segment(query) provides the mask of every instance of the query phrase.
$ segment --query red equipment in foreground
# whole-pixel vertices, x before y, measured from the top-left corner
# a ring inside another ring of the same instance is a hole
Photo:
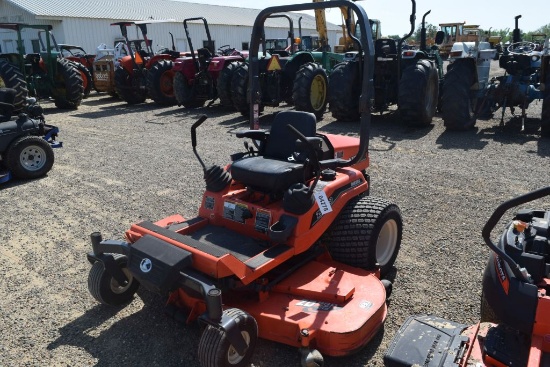
[[[506,211],[515,207],[550,195],[550,186],[507,201],[498,207],[485,225],[482,232],[485,242],[492,251],[483,275],[481,313],[480,323],[469,326],[429,315],[411,316],[400,329],[392,341],[384,359],[386,367],[429,366],[451,366],[536,367],[550,365],[550,297],[548,293],[550,285],[550,210],[519,210],[496,244],[491,241],[491,232]]]
[[[316,133],[316,115],[305,112],[285,111],[277,114],[270,130],[248,130],[237,132],[237,137],[254,139],[257,150],[245,143],[246,151],[232,155],[232,163],[224,167],[205,165],[197,152],[196,130],[207,118],[203,115],[191,128],[193,150],[203,168],[206,188],[197,217],[188,219],[176,214],[153,223],[148,221],[133,224],[125,235],[126,241],[103,240],[98,232],[91,234],[93,251],[87,256],[92,265],[88,280],[89,291],[99,302],[110,305],[120,305],[130,301],[140,284],[155,292],[168,295],[168,310],[185,312],[188,322],[198,320],[206,326],[199,342],[198,357],[202,366],[246,366],[250,361],[258,336],[302,348],[302,364],[309,366],[323,365],[322,353],[333,356],[347,355],[362,348],[383,325],[387,311],[386,299],[392,284],[380,278],[392,268],[399,250],[402,234],[402,220],[398,206],[385,200],[368,196],[369,182],[366,173],[370,118],[368,102],[370,97],[366,91],[364,97],[359,138]],[[360,28],[366,30],[359,41],[365,54],[363,65],[363,90],[368,91],[372,77],[369,21],[363,9],[354,3],[340,0],[268,8],[259,13],[254,26],[252,38],[261,36],[265,19],[273,13],[319,9],[345,6],[355,12]],[[258,42],[252,42],[251,55],[256,55]],[[251,70],[257,70],[256,59],[251,61]],[[256,93],[258,85],[253,82],[252,93]]]

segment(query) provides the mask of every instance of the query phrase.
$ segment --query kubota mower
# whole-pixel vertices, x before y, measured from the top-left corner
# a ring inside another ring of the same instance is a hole
[[[252,139],[256,148],[245,142],[246,151],[232,155],[232,163],[225,166],[206,166],[198,154],[196,130],[207,118],[203,115],[191,128],[192,148],[203,168],[206,187],[197,216],[187,220],[177,213],[155,222],[144,221],[132,225],[125,235],[125,241],[103,240],[99,232],[91,233],[92,250],[87,259],[93,264],[88,279],[88,287],[93,297],[105,305],[121,305],[130,301],[139,286],[168,296],[167,309],[180,315],[184,312],[187,322],[199,320],[205,327],[199,343],[198,357],[202,366],[248,366],[258,337],[264,338],[301,348],[303,365],[320,366],[323,362],[322,354],[340,356],[352,353],[363,347],[383,325],[387,311],[386,299],[392,283],[381,279],[392,267],[399,250],[402,236],[402,221],[399,207],[385,200],[368,196],[370,184],[367,173],[370,118],[369,95],[365,93],[359,138],[316,133],[316,115],[307,112],[285,111],[276,115],[270,130],[247,130],[238,132],[236,137]],[[364,51],[363,74],[363,90],[370,91],[373,71],[369,21],[364,10],[353,2],[337,1],[270,7],[260,12],[254,24],[253,35],[259,35],[266,17],[275,13],[347,6],[354,11],[362,29],[366,29],[360,41]],[[258,70],[254,57],[251,61],[251,70]],[[257,92],[258,84],[253,82],[252,94]],[[256,55],[259,49],[252,47],[251,54]]]
[[[550,284],[550,210],[519,210],[504,231],[496,244],[491,241],[491,232],[507,210],[550,195],[550,186],[504,202],[498,207],[483,228],[482,232],[485,242],[492,251],[483,275],[482,288],[481,323],[469,326],[429,315],[411,316],[400,329],[392,341],[384,359],[387,367],[426,366],[448,366],[539,367],[550,365]]]

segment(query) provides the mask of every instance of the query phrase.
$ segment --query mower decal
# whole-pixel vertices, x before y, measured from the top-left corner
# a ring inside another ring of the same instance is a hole
[[[302,300],[295,304],[301,307],[303,312],[315,313],[321,311],[329,312],[330,311],[337,311],[342,309],[343,307],[338,306],[337,304],[326,302],[319,302],[311,300]]]
[[[152,269],[152,261],[148,258],[143,258],[140,263],[140,270],[144,273],[149,273]]]
[[[359,305],[360,308],[366,310],[370,309],[373,305],[373,303],[367,300],[361,300],[360,304]]]
[[[321,191],[314,194],[315,198],[315,202],[316,201],[318,205],[322,215],[332,212],[332,207],[330,202],[325,192]]]
[[[495,270],[502,287],[506,295],[508,296],[510,283],[506,273],[504,269],[504,265],[505,266],[503,261],[499,256],[495,256]]]
[[[224,203],[223,217],[241,223],[245,223],[244,213],[249,211],[247,205],[226,201]]]
[[[215,205],[215,201],[214,197],[206,196],[205,201],[205,208],[211,210],[213,210]]]
[[[262,233],[266,233],[269,227],[271,219],[271,215],[269,211],[262,210],[258,210],[256,213],[255,224],[255,230]]]
[[[333,193],[328,199],[328,205],[332,206],[335,201],[345,192],[352,189],[362,183],[364,179],[360,178],[346,185],[341,187],[333,192]],[[326,213],[322,213],[321,206],[318,201],[319,209],[313,214],[311,223],[310,228],[314,226],[322,217]],[[316,201],[318,193],[315,189],[315,193]],[[326,198],[326,193],[325,196]]]

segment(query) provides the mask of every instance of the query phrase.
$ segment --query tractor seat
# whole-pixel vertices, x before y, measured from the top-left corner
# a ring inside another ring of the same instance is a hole
[[[392,39],[381,38],[375,41],[375,56],[376,58],[380,57],[385,58],[392,58],[397,57],[397,49],[396,42]]]
[[[296,183],[303,183],[312,177],[311,169],[306,168],[304,163],[293,158],[293,153],[305,153],[296,151],[296,144],[297,138],[287,125],[293,126],[306,137],[316,137],[316,118],[314,114],[306,112],[290,111],[284,111],[277,114],[274,120],[270,131],[265,142],[265,147],[258,156],[242,158],[232,163],[231,174],[233,179],[255,190],[271,194],[280,194]]]

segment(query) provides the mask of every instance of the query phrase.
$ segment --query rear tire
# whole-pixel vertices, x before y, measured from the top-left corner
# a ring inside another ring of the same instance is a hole
[[[20,70],[14,65],[5,60],[0,60],[0,87],[13,88],[16,92],[14,103],[14,108],[12,114],[16,115],[24,108],[28,94],[27,85],[24,76]]]
[[[292,99],[296,110],[314,113],[318,120],[322,118],[325,111],[328,100],[328,79],[326,71],[318,63],[310,62],[301,66],[295,76],[292,94]]]
[[[441,102],[442,104],[443,118],[445,127],[450,130],[466,130],[474,127],[476,120],[473,110],[473,105],[470,94],[470,89],[474,81],[474,71],[472,66],[468,63],[457,60],[448,68],[447,74],[445,75],[443,93]]]
[[[88,278],[88,288],[91,295],[100,303],[111,306],[119,306],[129,302],[133,297],[139,287],[139,281],[133,277],[131,273],[127,269],[128,260],[126,256],[119,254],[112,254],[117,265],[121,267],[129,281],[126,286],[122,286],[109,274],[106,271],[103,263],[99,261],[95,262],[90,270]]]
[[[329,108],[334,118],[340,121],[358,121],[360,117],[359,106],[359,100],[361,89],[359,74],[359,66],[357,62],[344,62],[336,65],[331,73],[329,77]]]
[[[426,126],[430,125],[435,114],[438,101],[439,85],[439,80],[436,67],[428,60],[418,60],[416,64],[410,66],[404,70],[399,83],[398,108],[401,116],[408,125],[415,126]]]
[[[546,79],[544,95],[543,100],[541,118],[541,136],[543,137],[550,138],[550,75],[548,75]]]
[[[234,108],[238,111],[243,115],[248,114],[249,110],[249,102],[247,96],[248,91],[249,67],[247,63],[243,63],[235,69],[231,82],[231,88],[232,100]]]
[[[147,96],[147,92],[141,88],[141,84],[139,80],[136,80],[135,76],[129,74],[127,70],[119,66],[115,71],[114,77],[115,81],[115,88],[116,92],[120,98],[129,104],[137,104],[145,102]]]
[[[149,95],[157,104],[165,106],[171,106],[177,103],[174,91],[174,72],[172,71],[173,63],[171,60],[160,60],[150,68],[147,73],[147,88]]]
[[[222,70],[218,79],[217,84],[217,90],[218,96],[220,100],[220,104],[225,107],[232,109],[234,109],[233,100],[232,102],[231,82],[235,71],[243,62],[235,61],[226,65]]]
[[[192,85],[190,85],[188,80],[183,73],[179,72],[175,72],[174,79],[174,91],[178,105],[182,105],[186,108],[196,108],[204,106],[206,99],[197,97]]]
[[[381,276],[386,275],[391,269],[399,252],[402,235],[402,220],[399,208],[394,204],[386,200],[369,196],[360,196],[349,201],[324,236],[324,240],[333,259],[345,264],[373,271],[377,262],[380,266]]]
[[[224,311],[224,314],[233,318],[237,324],[240,331],[248,345],[244,356],[239,355],[230,343],[225,332],[209,324],[204,331],[199,342],[198,355],[199,362],[202,367],[241,367],[248,366],[256,345],[258,336],[258,327],[255,319],[247,313],[239,309],[231,308]]]
[[[74,66],[81,77],[83,82],[83,98],[87,98],[90,95],[93,84],[93,78],[91,73],[89,69],[81,63],[73,61]]]
[[[57,107],[61,109],[77,109],[81,103],[83,96],[84,89],[83,85],[83,81],[79,71],[74,67],[72,63],[64,59],[57,59],[57,72],[55,78],[55,87],[52,91],[51,94]]]
[[[49,172],[53,165],[54,161],[54,153],[52,148],[47,141],[37,136],[24,136],[15,140],[8,149],[6,156],[6,163],[8,168],[14,177],[25,179],[31,179],[40,177]]]

